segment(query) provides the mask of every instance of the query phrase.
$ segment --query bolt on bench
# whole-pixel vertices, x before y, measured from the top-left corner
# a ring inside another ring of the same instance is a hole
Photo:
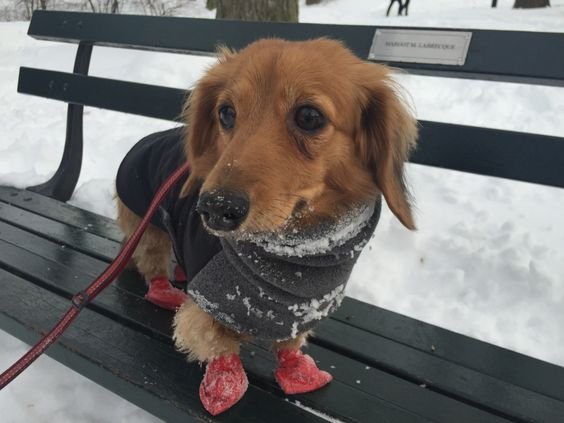
[[[199,403],[198,388],[203,373],[199,365],[186,363],[182,355],[174,350],[171,338],[172,313],[156,308],[144,300],[144,286],[136,272],[126,272],[91,304],[48,354],[64,364],[166,421],[295,422],[320,422],[329,417],[348,422],[564,422],[564,368],[534,359],[346,297],[339,311],[318,328],[309,348],[321,368],[329,369],[336,379],[326,389],[286,399],[272,378],[273,356],[260,345],[251,345],[241,353],[251,384],[243,400],[223,415],[212,420]],[[219,21],[198,19],[36,11],[31,22],[28,34],[36,39],[76,43],[78,47],[73,74],[21,67],[18,92],[68,102],[67,135],[61,166],[47,183],[24,190],[0,186],[0,328],[31,344],[67,310],[71,296],[98,275],[119,251],[122,236],[112,220],[66,204],[75,188],[81,168],[83,105],[176,121],[186,94],[184,90],[87,76],[92,48],[97,45],[192,54],[212,55],[218,42],[238,49],[259,38],[274,36],[294,40],[325,36],[343,40],[359,57],[368,58],[376,27]],[[419,147],[411,160],[416,163],[564,188],[564,138],[422,121]],[[559,86],[564,87],[564,34],[480,30],[448,31],[470,34],[466,59],[457,64],[387,61],[391,65],[415,74]]]

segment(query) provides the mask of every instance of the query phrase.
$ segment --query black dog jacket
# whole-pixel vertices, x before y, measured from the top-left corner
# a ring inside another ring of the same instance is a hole
[[[196,210],[199,188],[183,198],[179,198],[181,182],[168,195],[151,223],[169,233],[177,260],[182,265],[189,280],[188,293],[200,307],[224,325],[238,332],[269,340],[282,340],[296,337],[300,333],[310,330],[321,320],[337,309],[343,299],[345,287],[358,256],[373,234],[380,215],[381,199],[354,208],[334,225],[320,225],[303,233],[286,234],[282,237],[278,234],[244,241],[213,236],[206,231]],[[124,159],[118,172],[116,184],[118,196],[128,208],[140,216],[144,215],[154,194],[171,173],[182,164],[186,157],[183,148],[183,127],[149,135],[136,144]]]

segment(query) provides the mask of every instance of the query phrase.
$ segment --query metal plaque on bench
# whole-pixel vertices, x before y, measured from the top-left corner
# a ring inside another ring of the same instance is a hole
[[[375,33],[369,54],[369,60],[436,64],[453,65],[460,66],[464,65],[472,36],[472,32],[456,31],[450,31],[395,29],[377,29]]]

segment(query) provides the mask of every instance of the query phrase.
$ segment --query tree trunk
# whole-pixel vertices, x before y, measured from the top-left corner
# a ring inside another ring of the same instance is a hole
[[[92,1],[93,0],[88,0],[88,2],[91,7],[93,13],[97,13],[95,6]]]
[[[33,12],[32,6],[29,1],[25,0],[22,2],[25,8],[25,15],[24,15],[27,20],[31,19],[31,16]]]
[[[306,0],[305,4],[308,5],[312,5],[321,3],[322,0]]]
[[[46,6],[47,0],[40,0],[40,6],[42,10],[47,10],[47,4]]]
[[[499,0],[492,0],[492,8],[496,8],[497,6],[497,1]]]
[[[217,8],[217,0],[207,0],[206,3],[206,7],[208,10],[212,10]]]
[[[216,19],[228,19],[254,21],[268,21],[291,22],[298,22],[298,0],[247,0],[243,1],[227,0],[217,0],[217,6]]]
[[[118,14],[119,12],[119,0],[113,0],[112,2],[111,9],[111,13],[114,14]]]
[[[537,8],[550,6],[550,1],[548,0],[515,0],[514,6],[512,7],[517,8]]]

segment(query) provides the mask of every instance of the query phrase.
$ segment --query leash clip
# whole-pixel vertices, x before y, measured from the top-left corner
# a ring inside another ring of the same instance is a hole
[[[83,290],[77,292],[72,298],[71,302],[73,306],[74,307],[79,311],[80,311],[89,303],[91,299],[89,295]]]

